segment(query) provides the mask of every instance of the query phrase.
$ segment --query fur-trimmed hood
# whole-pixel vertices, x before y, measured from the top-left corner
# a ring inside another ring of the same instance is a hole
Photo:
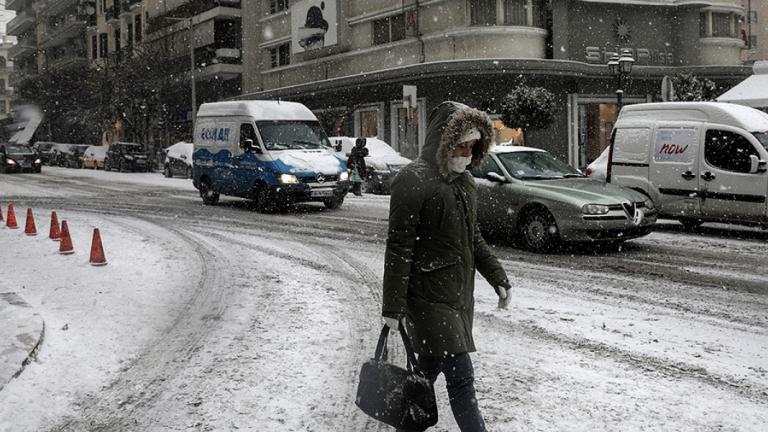
[[[478,143],[473,149],[473,153],[471,167],[476,167],[480,165],[489,150],[494,138],[494,131],[492,122],[489,116],[484,112],[456,102],[447,101],[440,104],[432,110],[428,122],[426,139],[420,157],[428,163],[437,166],[441,175],[446,178],[450,178],[456,175],[449,168],[448,163],[454,148],[458,143],[459,138],[471,127],[476,127],[482,136]]]

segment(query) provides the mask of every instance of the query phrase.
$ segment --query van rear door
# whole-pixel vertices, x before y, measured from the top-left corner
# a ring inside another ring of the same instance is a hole
[[[659,206],[662,213],[674,217],[694,217],[698,215],[700,210],[700,178],[698,174],[700,133],[700,127],[688,125],[682,126],[664,125],[656,128],[651,156],[651,164],[650,175],[651,181],[659,193]]]
[[[702,199],[701,206],[702,216],[709,219],[718,219],[754,222],[766,222],[766,195],[768,191],[768,173],[764,172],[749,173],[752,164],[749,156],[755,156],[760,160],[768,160],[768,153],[753,136],[739,129],[719,125],[708,128],[705,133],[704,145],[699,172]]]

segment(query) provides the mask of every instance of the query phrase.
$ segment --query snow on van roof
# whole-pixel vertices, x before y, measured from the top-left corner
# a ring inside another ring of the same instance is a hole
[[[683,121],[688,120],[701,121],[738,126],[751,132],[759,132],[768,131],[768,114],[750,107],[728,103],[716,102],[663,102],[661,103],[648,103],[629,105],[625,106],[620,114],[619,121],[626,121],[631,119],[648,118],[651,112],[664,111],[663,120]]]
[[[494,153],[506,153],[526,151],[532,151],[545,152],[545,150],[537,148],[515,145],[495,145],[491,147],[490,151]]]
[[[313,113],[305,106],[299,103],[282,101],[271,101],[262,100],[258,101],[234,101],[207,103],[201,105],[198,111],[197,116],[202,117],[243,116],[252,117],[259,120],[287,120],[310,121],[317,120]]]

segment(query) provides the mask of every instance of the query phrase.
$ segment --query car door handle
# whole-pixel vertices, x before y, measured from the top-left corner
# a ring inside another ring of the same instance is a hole
[[[701,173],[701,178],[706,181],[711,181],[715,179],[716,178],[711,172],[707,171],[702,174]]]
[[[686,180],[690,180],[694,178],[695,178],[695,174],[694,174],[689,170],[680,175]]]

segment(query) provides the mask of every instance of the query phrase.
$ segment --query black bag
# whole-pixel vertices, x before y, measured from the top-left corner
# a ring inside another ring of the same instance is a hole
[[[405,369],[387,362],[387,342],[389,327],[385,325],[381,332],[374,358],[363,364],[360,374],[360,380],[357,391],[356,405],[369,416],[394,427],[409,430],[420,431],[437,424],[438,416],[433,384],[420,371],[409,340],[401,325],[399,331],[407,352],[407,364]]]

